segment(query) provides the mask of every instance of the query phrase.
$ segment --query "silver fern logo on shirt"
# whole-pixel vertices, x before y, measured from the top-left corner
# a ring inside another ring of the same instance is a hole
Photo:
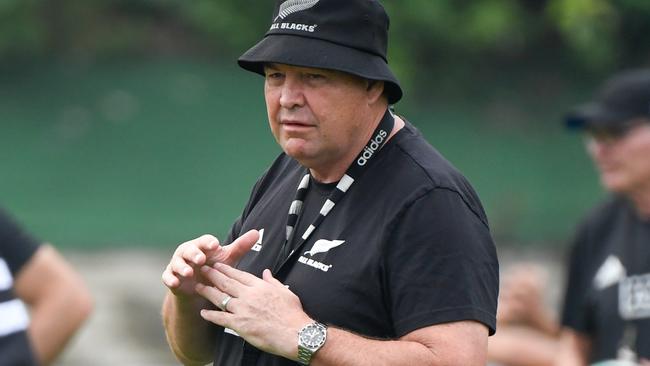
[[[300,23],[282,22],[278,22],[279,19],[283,20],[290,15],[302,11],[309,9],[316,5],[321,0],[289,0],[280,5],[278,14],[274,20],[274,22],[271,26],[270,30],[288,30],[303,31],[313,33],[316,29],[317,25],[313,24],[314,25]]]
[[[317,254],[324,253],[328,252],[328,251],[345,243],[345,240],[331,240],[321,239],[316,241],[310,250],[306,251],[303,255],[298,258],[298,262],[327,273],[332,266],[331,264],[325,264],[316,260],[312,258],[307,258],[306,256],[312,257]]]

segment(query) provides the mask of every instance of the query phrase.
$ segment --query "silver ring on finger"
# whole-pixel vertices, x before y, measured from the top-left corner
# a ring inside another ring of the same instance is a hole
[[[230,295],[227,295],[218,305],[219,308],[223,311],[228,311],[227,308],[228,303],[229,303],[232,298]]]

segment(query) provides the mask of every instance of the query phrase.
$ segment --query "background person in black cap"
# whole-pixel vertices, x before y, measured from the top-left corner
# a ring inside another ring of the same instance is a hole
[[[379,2],[368,0],[290,0],[277,3],[270,28],[263,40],[243,55],[238,62],[243,68],[265,75],[265,97],[271,131],[284,151],[255,185],[249,201],[238,221],[234,224],[224,247],[209,235],[179,245],[162,277],[170,290],[162,308],[169,344],[182,363],[202,364],[213,360],[215,365],[379,365],[485,365],[488,333],[494,333],[498,282],[498,263],[483,208],[469,183],[403,118],[393,115],[387,107],[401,99],[402,91],[386,62],[388,18]]]
[[[562,319],[561,353],[556,365],[569,366],[616,360],[620,363],[606,363],[610,365],[650,364],[650,352],[650,70],[635,70],[619,74],[607,81],[593,102],[579,107],[569,115],[566,121],[569,127],[581,129],[585,133],[587,150],[599,172],[601,184],[613,194],[593,211],[580,226],[573,246],[568,269],[568,282]]]

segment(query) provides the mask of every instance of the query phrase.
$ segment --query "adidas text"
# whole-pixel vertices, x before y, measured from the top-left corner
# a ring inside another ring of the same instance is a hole
[[[371,140],[369,144],[365,146],[363,151],[360,157],[358,158],[357,163],[360,166],[364,166],[367,162],[377,150],[380,145],[384,141],[388,134],[385,130],[380,130],[376,136]]]

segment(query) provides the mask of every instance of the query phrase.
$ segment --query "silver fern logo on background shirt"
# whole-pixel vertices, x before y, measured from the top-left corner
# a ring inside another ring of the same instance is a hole
[[[291,14],[301,11],[306,10],[316,5],[320,0],[289,0],[280,5],[278,15],[274,21],[277,21],[279,17],[279,19],[284,19]]]

